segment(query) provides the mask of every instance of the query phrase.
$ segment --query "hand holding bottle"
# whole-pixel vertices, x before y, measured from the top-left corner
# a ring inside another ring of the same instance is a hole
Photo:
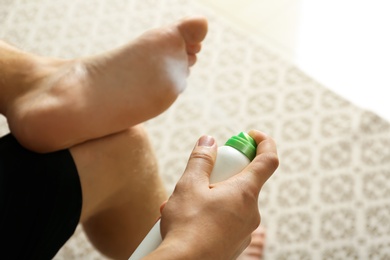
[[[186,169],[182,177],[177,184],[175,190],[162,211],[161,228],[161,233],[164,239],[161,245],[152,253],[143,259],[231,259],[239,255],[249,242],[250,235],[260,222],[260,217],[258,207],[258,196],[262,186],[276,169],[278,165],[278,160],[275,143],[271,138],[258,131],[252,131],[248,134],[254,139],[257,145],[256,157],[246,168],[236,175],[226,180],[210,185],[210,177],[217,154],[217,145],[212,137],[203,136],[198,142],[191,155]]]

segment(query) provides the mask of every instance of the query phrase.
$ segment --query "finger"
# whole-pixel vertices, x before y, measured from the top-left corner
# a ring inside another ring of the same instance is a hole
[[[252,138],[254,138],[257,144],[257,149],[256,156],[267,153],[275,153],[273,154],[277,155],[277,147],[275,142],[272,138],[261,132],[252,130],[252,131],[249,133],[253,135]]]
[[[201,185],[206,184],[208,188],[210,175],[212,170],[214,166],[215,161],[217,152],[217,146],[215,141],[213,137],[209,136],[202,136],[198,141],[193,150],[191,154],[184,173],[182,177],[179,181],[180,184],[187,183],[194,186],[194,182]]]
[[[249,132],[249,133],[253,139],[257,142],[257,152],[256,156],[252,162],[237,176],[243,179],[244,183],[242,184],[247,186],[252,188],[254,193],[257,194],[259,193],[263,185],[278,167],[279,163],[277,152],[276,144],[274,140],[270,137],[259,131],[253,130]]]
[[[260,131],[256,130],[250,130],[248,133],[255,141],[258,146],[261,142],[270,138],[268,135]],[[257,151],[258,152],[259,152],[258,148]]]
[[[268,137],[260,142],[257,147],[257,154],[255,158],[251,163],[246,169],[249,177],[251,177],[253,182],[259,184],[259,191],[262,186],[274,172],[277,168],[279,164],[279,159],[277,153],[276,143],[272,138]]]

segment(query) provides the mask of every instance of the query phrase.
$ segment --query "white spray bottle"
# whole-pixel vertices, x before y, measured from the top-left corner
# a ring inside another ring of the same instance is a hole
[[[253,160],[256,155],[256,142],[247,133],[242,132],[237,135],[233,136],[226,142],[224,146],[219,147],[214,167],[210,177],[210,183],[216,183],[227,179],[240,172]],[[153,251],[161,244],[162,240],[160,229],[160,219],[150,231],[128,260],[139,260],[141,259]]]

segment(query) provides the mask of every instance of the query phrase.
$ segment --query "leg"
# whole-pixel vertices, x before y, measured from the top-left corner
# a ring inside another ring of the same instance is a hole
[[[38,57],[7,47],[0,42],[0,89],[0,112],[7,117],[11,131],[25,147],[38,152],[47,152],[71,147],[82,142],[122,131],[129,127],[145,121],[161,113],[169,107],[185,87],[189,69],[196,61],[196,54],[200,51],[201,43],[207,32],[207,21],[203,18],[195,17],[182,20],[172,25],[149,31],[123,47],[96,56],[72,60],[66,60]],[[3,62],[6,66],[1,66]]]
[[[159,208],[163,201],[168,198],[158,173],[156,160],[145,132],[141,126],[135,126],[123,132],[94,141],[90,141],[70,149],[79,173],[83,194],[83,203],[81,221],[90,240],[103,254],[116,259],[127,259],[135,249],[155,222],[159,215]]]
[[[22,147],[12,135],[8,134],[0,139],[0,233],[3,238],[0,248],[2,259],[52,259],[57,252],[73,233],[80,220],[82,205],[82,197],[80,181],[77,170],[71,155],[68,150],[62,150],[57,152],[45,154],[37,154]]]

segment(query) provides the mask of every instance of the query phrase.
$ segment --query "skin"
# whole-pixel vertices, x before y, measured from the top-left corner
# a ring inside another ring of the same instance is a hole
[[[275,143],[271,138],[258,131],[249,132],[258,144],[257,156],[243,172],[221,183],[210,185],[209,176],[215,160],[217,145],[212,137],[203,136],[193,150],[186,169],[173,194],[166,203],[167,196],[158,172],[156,160],[147,135],[140,123],[159,114],[169,107],[185,87],[185,79],[188,75],[189,69],[196,61],[196,54],[201,50],[201,43],[207,32],[207,21],[200,17],[191,17],[160,29],[149,31],[125,46],[100,55],[72,60],[66,60],[37,56],[20,50],[0,41],[0,113],[6,116],[12,133],[23,146],[37,152],[47,152],[69,148],[79,173],[83,195],[81,222],[90,240],[99,251],[114,259],[127,259],[153,225],[159,214],[158,208],[162,204],[162,233],[164,240],[160,247],[144,259],[235,259],[250,242],[250,235],[261,222],[256,201],[262,186],[278,165]]]
[[[81,182],[83,197],[83,204],[80,222],[93,245],[102,253],[113,259],[128,259],[131,254],[154,224],[159,215],[159,207],[163,201],[167,199],[167,195],[159,173],[156,158],[147,134],[142,125],[137,125],[117,134],[94,140],[72,147],[70,151],[76,165]]]
[[[120,48],[94,56],[70,60],[42,57],[23,52],[0,41],[0,113],[7,117],[11,131],[22,145],[37,152],[48,152],[68,148],[85,141],[102,137],[125,130],[129,127],[145,121],[165,111],[185,88],[189,69],[196,61],[196,54],[201,50],[201,41],[205,38],[207,31],[207,21],[202,17],[189,17],[170,25],[149,31]]]
[[[275,142],[271,138],[258,131],[248,132],[258,142],[257,155],[250,165],[240,173],[226,181],[215,184],[209,184],[209,177],[216,158],[217,145],[212,137],[203,136],[194,148],[185,171],[169,201],[158,170],[157,162],[147,134],[142,125],[137,125],[117,134],[80,144],[70,149],[80,176],[83,195],[81,222],[91,242],[99,251],[113,259],[128,259],[161,214],[161,224],[164,240],[160,247],[145,259],[235,259],[250,243],[252,233],[252,245],[241,256],[240,260],[250,259],[254,256],[261,256],[263,242],[255,231],[260,222],[260,218],[257,200],[261,187],[277,167],[278,161]]]
[[[172,195],[162,210],[161,229],[164,240],[160,247],[144,259],[236,259],[250,243],[250,234],[260,225],[260,216],[258,206],[258,198],[261,188],[266,181],[278,167],[278,159],[275,142],[269,137],[263,133],[254,130],[249,133],[255,140],[258,145],[256,158],[240,173],[223,182],[210,185],[209,177],[216,158],[217,146],[213,138],[205,136],[199,140],[190,157],[185,171],[178,183]]]
[[[265,228],[260,225],[251,235],[251,241],[249,245],[237,259],[238,260],[258,260],[263,259],[264,252],[265,238]]]

